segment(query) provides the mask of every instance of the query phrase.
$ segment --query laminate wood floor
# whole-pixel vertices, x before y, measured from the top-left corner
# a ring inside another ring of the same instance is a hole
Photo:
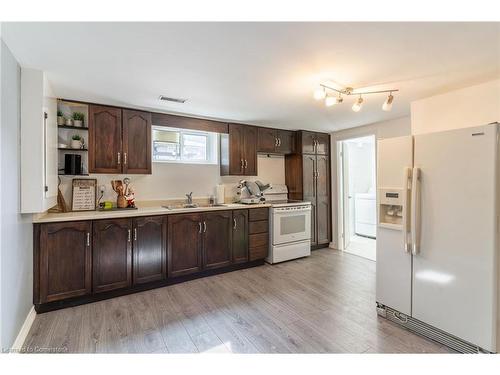
[[[209,277],[149,291],[37,315],[24,345],[28,352],[111,353],[181,353],[204,352],[265,353],[440,353],[450,352],[445,347],[418,336],[378,316],[375,310],[375,263],[363,258],[329,249],[313,251],[310,257],[271,266],[267,265]]]

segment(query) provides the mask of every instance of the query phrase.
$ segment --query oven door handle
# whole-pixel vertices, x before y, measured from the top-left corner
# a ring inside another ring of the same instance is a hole
[[[311,207],[309,207],[300,209],[294,210],[284,210],[276,209],[272,212],[275,214],[294,214],[299,213],[310,212],[311,211]]]

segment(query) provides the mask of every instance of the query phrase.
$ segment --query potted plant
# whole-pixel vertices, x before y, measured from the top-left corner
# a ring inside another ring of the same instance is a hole
[[[75,127],[81,127],[83,126],[84,114],[80,112],[74,112],[72,116],[73,120],[73,123]]]
[[[57,125],[59,126],[64,125],[65,121],[65,119],[62,111],[58,110],[57,113]]]
[[[72,136],[71,143],[71,148],[76,149],[80,149],[82,144],[81,141],[82,139],[80,135],[76,134]]]

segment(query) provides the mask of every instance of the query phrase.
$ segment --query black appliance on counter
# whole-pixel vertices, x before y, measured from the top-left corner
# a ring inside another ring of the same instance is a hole
[[[78,175],[82,174],[82,168],[81,155],[75,154],[65,154],[65,160],[64,173],[67,175]]]

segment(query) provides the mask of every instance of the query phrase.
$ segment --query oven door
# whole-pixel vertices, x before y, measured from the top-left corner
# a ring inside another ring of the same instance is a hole
[[[305,205],[303,206],[281,207],[272,208],[272,216],[273,218],[272,223],[273,227],[272,231],[273,235],[272,241],[274,246],[287,243],[307,240],[311,239],[311,205]]]

